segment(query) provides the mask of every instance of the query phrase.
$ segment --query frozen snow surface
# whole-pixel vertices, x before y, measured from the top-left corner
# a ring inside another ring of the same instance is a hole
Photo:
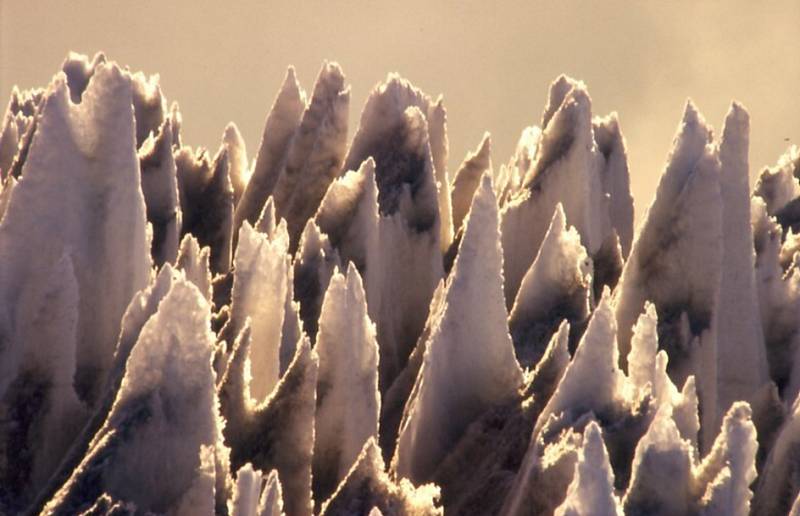
[[[718,134],[689,100],[644,222],[635,226],[626,144],[618,114],[595,116],[586,84],[562,75],[550,86],[541,120],[523,129],[512,157],[494,157],[489,132],[455,170],[448,170],[447,112],[442,96],[431,97],[395,73],[372,89],[357,125],[348,120],[350,89],[340,65],[325,61],[307,96],[291,66],[270,107],[252,162],[235,122],[224,127],[215,153],[183,141],[179,106],[168,102],[157,76],[131,72],[98,53],[93,58],[70,53],[47,88],[13,91],[0,124],[0,514],[331,515],[771,515],[800,514],[800,152],[794,145],[774,164],[753,175],[748,156],[749,114],[734,101]]]

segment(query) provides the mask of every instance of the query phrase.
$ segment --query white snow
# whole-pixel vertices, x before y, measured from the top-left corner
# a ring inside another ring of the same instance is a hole
[[[405,141],[400,144],[407,147],[405,151],[416,155],[413,159],[431,160],[424,165],[431,168],[433,177],[423,190],[425,197],[433,195],[435,200],[426,199],[422,209],[429,210],[432,204],[437,203],[439,240],[442,252],[446,250],[452,238],[453,232],[450,204],[450,183],[446,169],[447,153],[446,115],[441,97],[435,102],[427,95],[397,74],[389,74],[384,82],[376,86],[371,93],[362,112],[359,126],[347,155],[344,170],[355,170],[366,159],[371,156],[376,160],[378,184],[381,191],[381,213],[391,213],[395,208],[385,206],[384,199],[387,193],[383,185],[383,180],[395,182],[413,180],[414,164],[404,164],[409,170],[394,170],[399,164],[391,162],[399,158],[390,156],[393,136]],[[408,122],[408,108],[416,108],[421,120]],[[418,132],[421,124],[426,128],[424,133]],[[435,187],[435,192],[430,192],[429,187]],[[401,178],[394,178],[396,174]]]
[[[573,421],[583,414],[590,411],[597,413],[622,404],[626,402],[624,385],[627,380],[624,374],[618,367],[619,355],[616,343],[617,327],[611,309],[610,292],[606,289],[600,302],[593,314],[570,363],[567,367],[556,390],[539,416],[533,434],[538,435],[551,415],[560,418],[563,414]]]
[[[172,132],[171,123],[168,118],[161,126],[157,135],[151,133],[137,151],[141,169],[141,182],[146,208],[148,222],[153,226],[153,239],[151,251],[155,265],[159,266],[167,262],[174,263],[177,257],[182,221],[182,215],[179,204],[176,166],[172,151]]]
[[[705,451],[710,445],[717,428],[717,350],[716,325],[723,243],[722,230],[722,198],[720,190],[720,164],[715,146],[710,145],[711,131],[692,103],[688,102],[654,200],[624,268],[618,289],[616,315],[619,332],[620,353],[626,358],[630,348],[632,327],[647,301],[652,301],[659,313],[659,340],[670,356],[670,376],[677,385],[682,385],[691,374],[695,375],[702,411],[702,427],[701,446]]]
[[[144,325],[127,362],[127,368],[114,404],[103,427],[97,433],[86,456],[71,477],[44,509],[45,514],[55,511],[73,512],[105,491],[116,498],[133,502],[141,511],[192,513],[212,511],[214,504],[214,447],[217,443],[219,421],[211,360],[214,338],[210,330],[210,305],[193,284],[180,277],[172,286],[159,305],[158,310]]]
[[[751,400],[755,394],[768,380],[768,369],[756,289],[754,267],[755,257],[750,213],[748,151],[749,143],[749,115],[743,107],[735,103],[731,107],[726,119],[719,149],[722,208],[723,257],[720,284],[717,330],[718,344],[718,404],[720,417],[736,400]]]
[[[567,228],[563,207],[558,203],[551,219],[550,225],[536,257],[522,280],[509,317],[509,325],[519,361],[525,366],[530,366],[537,361],[543,350],[548,334],[541,335],[543,331],[552,331],[563,317],[574,323],[581,323],[589,317],[592,297],[592,262],[580,241],[580,235],[573,227]]]
[[[626,514],[641,514],[664,515],[688,514],[691,506],[690,490],[692,479],[692,449],[690,443],[682,439],[667,407],[658,410],[646,433],[637,444],[633,461],[631,481],[622,502]]]
[[[695,483],[698,490],[707,485],[701,504],[706,508],[706,512],[722,515],[745,516],[750,513],[750,501],[753,496],[750,486],[756,478],[756,454],[758,447],[756,436],[756,429],[751,419],[751,409],[746,402],[735,402],[723,419],[721,430],[710,451],[695,472]],[[724,478],[724,489],[718,489],[720,475]]]
[[[327,290],[319,319],[319,332],[315,349],[319,356],[319,367],[317,391],[316,427],[314,450],[314,472],[315,496],[324,500],[347,474],[368,438],[377,438],[380,407],[380,397],[378,391],[378,360],[379,352],[374,325],[368,317],[365,293],[359,273],[351,262],[345,276],[338,272],[334,273]]]
[[[614,112],[605,117],[594,117],[593,122],[593,132],[597,147],[603,158],[603,164],[601,171],[603,190],[610,197],[609,212],[611,223],[619,238],[623,257],[627,258],[630,252],[634,231],[634,204],[630,189],[630,181],[625,140],[621,132],[617,113]]]
[[[121,317],[134,293],[148,284],[151,266],[145,216],[145,204],[140,186],[138,161],[135,146],[131,78],[114,65],[103,64],[98,67],[79,104],[70,102],[65,76],[58,74],[46,94],[36,133],[23,167],[23,176],[15,188],[0,226],[0,297],[3,301],[0,330],[4,337],[0,352],[0,395],[15,377],[14,367],[27,342],[36,341],[36,332],[47,331],[43,326],[26,326],[22,320],[38,311],[32,306],[48,287],[43,280],[65,253],[70,257],[78,287],[76,340],[77,344],[75,381],[79,396],[90,403],[96,401],[111,362]]]
[[[453,226],[454,234],[460,229],[471,205],[473,196],[479,186],[482,175],[491,169],[491,137],[487,131],[475,152],[469,153],[455,174],[452,186],[451,198]]]
[[[320,514],[328,516],[343,514],[362,514],[377,508],[381,514],[388,516],[416,515],[423,516],[443,516],[443,509],[437,506],[440,493],[439,488],[433,484],[426,484],[416,487],[404,477],[394,482],[386,471],[381,451],[374,438],[370,438],[364,445],[355,463],[330,499],[323,504]]]
[[[554,516],[622,516],[623,512],[618,500],[614,493],[614,478],[600,428],[595,422],[590,422],[584,431],[583,443],[575,469],[574,477],[567,490],[566,499],[554,512]]]
[[[251,394],[256,402],[262,402],[278,382],[280,365],[280,345],[285,312],[286,293],[292,290],[291,271],[291,258],[288,254],[289,240],[285,222],[281,221],[273,238],[254,230],[246,220],[239,231],[238,246],[234,261],[234,272],[230,318],[227,324],[231,326],[231,335],[238,335],[248,317],[251,319],[252,341],[250,348],[250,358],[252,373]]]
[[[246,145],[235,123],[231,122],[226,127],[223,134],[222,142],[228,157],[230,170],[229,173],[234,195],[234,206],[238,205],[243,193],[251,173],[249,167],[246,149]]]
[[[506,321],[507,317],[502,290],[502,252],[499,240],[498,209],[490,175],[485,175],[474,198],[456,260],[444,292],[444,309],[434,327],[426,347],[423,363],[401,425],[393,467],[399,477],[406,477],[417,485],[429,479],[434,469],[470,423],[488,409],[512,398],[522,384],[522,372],[516,360]]]
[[[331,182],[340,174],[346,148],[347,124],[350,90],[345,85],[343,72],[338,64],[325,62],[320,71],[309,103],[304,112],[287,151],[285,164],[278,178],[272,193],[278,218],[286,218],[292,250],[296,249],[298,240],[307,220],[314,215]]]
[[[259,148],[251,176],[246,186],[235,212],[233,228],[234,235],[238,235],[239,228],[246,219],[253,225],[258,218],[268,197],[272,194],[286,160],[290,142],[297,129],[306,106],[306,97],[297,81],[294,68],[290,67],[266,119]]]

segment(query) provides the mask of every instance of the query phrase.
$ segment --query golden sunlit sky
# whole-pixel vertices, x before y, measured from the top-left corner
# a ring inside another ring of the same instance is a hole
[[[718,132],[732,98],[741,101],[751,112],[751,177],[778,158],[790,144],[800,141],[800,1],[684,1],[434,2],[306,1],[302,2],[86,1],[52,2],[25,0],[0,0],[0,97],[7,99],[14,84],[22,88],[46,85],[70,50],[91,55],[102,49],[109,58],[146,73],[160,73],[163,94],[181,105],[185,143],[217,148],[225,124],[234,120],[245,138],[250,157],[254,157],[267,112],[290,64],[296,67],[301,84],[308,92],[324,59],[339,61],[352,88],[350,134],[354,134],[361,109],[370,90],[390,72],[398,72],[433,96],[444,93],[450,144],[449,168],[452,172],[487,130],[493,135],[493,163],[506,162],[523,127],[539,123],[550,82],[563,72],[587,83],[596,115],[617,111],[627,143],[638,225],[651,200],[686,99],[691,97]]]

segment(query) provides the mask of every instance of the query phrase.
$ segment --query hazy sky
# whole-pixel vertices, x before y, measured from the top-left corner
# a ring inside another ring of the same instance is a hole
[[[550,82],[563,72],[587,82],[595,115],[617,110],[627,142],[638,224],[651,200],[685,102],[690,96],[718,133],[731,99],[740,100],[751,112],[751,177],[766,164],[773,164],[790,143],[800,143],[800,1],[609,1],[510,2],[420,1],[381,3],[373,1],[315,2],[77,1],[0,0],[0,98],[7,99],[14,83],[23,88],[46,85],[70,49],[90,55],[101,49],[112,59],[147,73],[160,73],[163,94],[181,104],[185,142],[217,148],[225,124],[234,120],[246,139],[251,159],[256,151],[265,117],[290,63],[296,67],[303,88],[309,91],[324,59],[339,61],[352,88],[350,130],[352,138],[366,95],[387,73],[395,70],[433,96],[443,92],[448,113],[451,172],[487,130],[492,133],[494,163],[506,162],[523,127],[539,122]]]

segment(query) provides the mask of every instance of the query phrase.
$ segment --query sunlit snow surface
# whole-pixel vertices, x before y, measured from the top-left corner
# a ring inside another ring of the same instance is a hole
[[[132,73],[99,54],[93,58],[70,54],[47,88],[13,92],[0,131],[0,514],[428,515],[432,514],[683,515],[800,514],[800,228],[800,151],[793,146],[749,186],[747,109],[734,102],[718,133],[688,101],[653,200],[636,235],[623,126],[615,113],[594,117],[587,85],[562,75],[547,92],[542,118],[523,129],[512,157],[494,157],[488,132],[454,171],[448,171],[447,115],[443,98],[429,96],[395,73],[373,88],[358,122],[348,121],[350,86],[337,63],[324,63],[308,95],[290,67],[251,152],[233,122],[222,129],[219,150],[191,147],[182,137],[179,105],[167,102],[156,76]]]

